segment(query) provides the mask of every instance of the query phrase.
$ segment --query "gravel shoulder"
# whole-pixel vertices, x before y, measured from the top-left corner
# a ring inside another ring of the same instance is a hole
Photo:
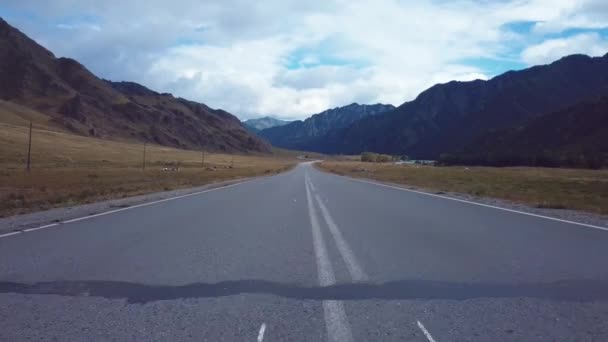
[[[608,228],[608,216],[590,213],[582,211],[566,209],[537,208],[528,205],[511,201],[500,199],[487,197],[477,196],[455,192],[443,191],[437,191],[425,188],[390,182],[380,181],[373,179],[362,177],[355,177],[348,175],[339,175],[321,168],[315,167],[320,171],[343,177],[355,179],[360,179],[375,183],[431,194],[462,200],[513,210],[565,220],[592,225]]]
[[[249,180],[266,177],[267,176],[246,178],[217,182],[197,187],[155,193],[74,206],[58,208],[21,215],[0,218],[0,234],[8,233],[65,221],[81,217],[89,216],[113,210],[184,195],[206,190],[214,189]],[[439,192],[424,188],[389,182],[385,182],[359,177],[341,176],[356,179],[362,179],[381,184],[443,196],[488,205],[566,220],[604,227],[608,228],[608,216],[595,214],[576,210],[538,208],[506,200],[475,196],[454,192]],[[324,172],[324,170],[316,168]]]
[[[12,232],[16,232],[49,224],[62,222],[82,217],[94,215],[109,211],[141,204],[190,194],[206,190],[215,189],[242,182],[272,176],[262,176],[258,177],[244,178],[216,182],[197,187],[167,191],[104,201],[88,204],[57,208],[20,215],[17,215],[4,218],[0,218],[0,235]]]

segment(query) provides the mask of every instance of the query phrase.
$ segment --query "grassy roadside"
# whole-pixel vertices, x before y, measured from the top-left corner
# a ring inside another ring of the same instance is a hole
[[[32,140],[32,170],[28,173],[24,171],[27,152],[28,129],[0,123],[0,217],[59,207],[156,192],[198,186],[218,181],[272,174],[285,171],[297,163],[293,155],[237,155],[205,153],[203,162],[203,154],[199,151],[188,151],[154,145],[146,145],[146,168],[142,171],[143,157],[143,145],[90,138],[52,131],[35,129]],[[179,171],[161,171],[164,166],[179,165]]]
[[[408,185],[422,188],[437,192],[455,192],[469,194],[474,196],[498,198],[526,204],[539,208],[572,209],[585,211],[598,214],[608,214],[608,170],[559,169],[519,167],[515,168],[466,167],[440,167],[367,163],[352,161],[327,161],[316,164],[320,169],[342,175]]]

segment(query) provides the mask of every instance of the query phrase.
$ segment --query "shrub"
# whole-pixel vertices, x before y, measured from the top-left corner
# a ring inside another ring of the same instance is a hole
[[[381,163],[391,162],[393,159],[393,157],[389,155],[382,154],[378,154],[380,155],[377,155],[376,162]]]
[[[377,154],[376,153],[368,152],[364,152],[362,153],[361,154],[361,161],[364,162],[376,162],[376,158]]]
[[[361,155],[361,161],[364,162],[369,162],[380,163],[391,162],[393,159],[393,157],[389,155],[370,152],[363,152]]]

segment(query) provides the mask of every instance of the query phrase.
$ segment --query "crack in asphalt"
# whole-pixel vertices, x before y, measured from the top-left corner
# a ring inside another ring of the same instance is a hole
[[[251,279],[245,280],[224,281],[215,283],[195,283],[183,285],[151,285],[128,282],[95,280],[87,281],[58,281],[31,283],[0,282],[0,294],[7,293],[34,295],[55,295],[77,297],[100,297],[108,299],[125,299],[128,303],[143,304],[156,301],[220,297],[244,294],[265,294],[300,300],[411,300],[426,299],[463,300],[481,298],[508,298],[525,297],[559,301],[574,301],[579,302],[608,301],[608,281],[596,280],[565,280],[548,283],[529,284],[467,283],[414,280],[395,281],[377,284],[367,283],[347,283],[328,286],[305,286],[294,284]]]

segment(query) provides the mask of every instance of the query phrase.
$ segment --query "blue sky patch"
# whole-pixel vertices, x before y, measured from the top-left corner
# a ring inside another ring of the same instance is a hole
[[[41,17],[38,16],[30,12],[26,11],[18,10],[0,6],[0,16],[7,21],[15,21],[19,20],[34,21],[42,21]]]
[[[465,65],[472,66],[478,68],[485,74],[491,77],[498,75],[511,70],[520,70],[525,68],[528,66],[526,64],[514,59],[510,59],[506,58],[505,59],[483,58],[470,58],[457,61],[460,63]]]
[[[530,33],[532,29],[533,29],[537,22],[535,21],[516,21],[514,22],[508,23],[503,25],[502,28],[505,30],[514,32],[520,34],[524,35]]]

